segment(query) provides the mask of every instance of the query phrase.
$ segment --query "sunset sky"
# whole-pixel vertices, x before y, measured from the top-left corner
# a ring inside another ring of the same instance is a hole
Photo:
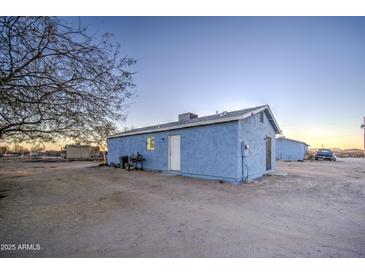
[[[361,126],[365,112],[365,18],[355,17],[162,17],[81,17],[81,23],[88,26],[90,32],[97,36],[105,32],[114,33],[114,40],[121,43],[123,54],[137,59],[135,82],[137,86],[138,97],[134,99],[128,111],[129,115],[126,123],[120,123],[120,127],[129,126],[137,127],[177,120],[178,113],[191,111],[201,116],[212,114],[218,111],[228,111],[265,104],[269,104],[285,136],[307,142],[313,147],[363,148],[363,142]],[[63,18],[71,24],[77,23],[78,18]]]

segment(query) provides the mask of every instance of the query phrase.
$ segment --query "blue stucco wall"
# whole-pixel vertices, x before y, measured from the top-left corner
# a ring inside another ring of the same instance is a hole
[[[146,159],[144,165],[146,169],[153,170],[168,171],[168,135],[181,135],[181,175],[210,179],[217,179],[232,182],[241,182],[241,176],[238,176],[237,166],[238,152],[237,129],[238,121],[181,129],[154,133],[129,136],[108,139],[108,163],[119,163],[119,156],[140,152]],[[155,150],[149,152],[146,148],[146,141],[147,137],[155,137]]]
[[[276,144],[276,160],[293,161],[304,160],[307,148],[304,144],[285,139],[279,138],[278,137]]]
[[[264,118],[264,123],[261,123],[259,113],[253,116],[244,120],[168,131],[137,135],[120,137],[108,139],[108,163],[119,163],[119,156],[140,152],[145,158],[144,168],[148,170],[168,171],[168,135],[181,135],[181,175],[189,176],[207,179],[215,179],[235,183],[239,183],[246,179],[254,179],[259,177],[266,173],[266,148],[265,137],[269,135],[272,139],[272,170],[275,170],[275,131],[265,115]],[[247,143],[250,147],[244,161],[244,168],[242,165],[241,142]],[[146,147],[146,142],[148,137],[155,137],[155,150],[149,152]]]
[[[241,178],[243,173],[243,179],[254,179],[259,177],[268,172],[266,169],[266,142],[265,138],[268,136],[272,138],[272,145],[271,149],[272,153],[271,160],[272,171],[274,171],[276,166],[275,157],[276,159],[275,150],[275,139],[276,133],[266,115],[264,115],[264,122],[260,122],[260,115],[259,113],[238,122],[238,139],[239,143],[243,142],[249,145],[249,148],[247,152],[247,156],[243,158],[243,165],[242,162],[242,153],[239,153],[238,165],[239,163],[238,171]],[[238,149],[241,151],[241,144]]]
[[[168,170],[168,161],[167,157],[168,153],[168,135],[164,131],[159,133],[137,135],[114,138],[108,139],[108,164],[115,163],[119,163],[119,157],[121,156],[135,154],[138,152],[142,154],[145,158],[144,167],[151,170]],[[151,151],[147,150],[147,137],[155,137],[155,150]]]

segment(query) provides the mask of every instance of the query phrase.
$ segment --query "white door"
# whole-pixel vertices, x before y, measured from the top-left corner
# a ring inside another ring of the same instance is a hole
[[[180,135],[173,135],[169,137],[169,162],[170,170],[176,171],[180,171]]]

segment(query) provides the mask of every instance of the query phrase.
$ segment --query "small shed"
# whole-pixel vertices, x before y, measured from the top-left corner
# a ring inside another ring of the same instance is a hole
[[[92,147],[89,145],[80,145],[74,144],[76,145],[66,145],[65,147],[65,151],[66,159],[73,160],[87,160],[91,159]]]
[[[308,154],[308,149],[309,145],[304,142],[287,138],[283,137],[280,137],[276,138],[276,159],[278,160],[289,161],[301,161],[305,159],[305,158]]]
[[[275,170],[275,144],[275,136],[281,132],[268,105],[265,105],[236,111],[219,113],[202,117],[192,113],[183,113],[178,116],[178,121],[135,129],[110,136],[107,140],[108,148],[108,164],[112,165],[120,162],[121,157],[139,153],[145,158],[144,169],[149,170],[178,173],[184,176],[220,180],[235,183],[239,183],[251,179],[257,178],[267,173]]]

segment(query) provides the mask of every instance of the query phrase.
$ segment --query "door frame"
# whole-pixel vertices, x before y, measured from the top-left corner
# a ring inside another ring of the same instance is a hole
[[[181,170],[181,135],[179,134],[173,134],[168,136],[168,171],[175,171],[180,172]],[[172,170],[171,167],[171,137],[175,137],[173,136],[179,136],[180,153],[179,158],[179,170]]]
[[[269,136],[268,135],[265,139],[265,149],[266,171],[268,171],[272,170],[272,140],[273,138]],[[268,161],[268,156],[270,159],[270,161]]]

